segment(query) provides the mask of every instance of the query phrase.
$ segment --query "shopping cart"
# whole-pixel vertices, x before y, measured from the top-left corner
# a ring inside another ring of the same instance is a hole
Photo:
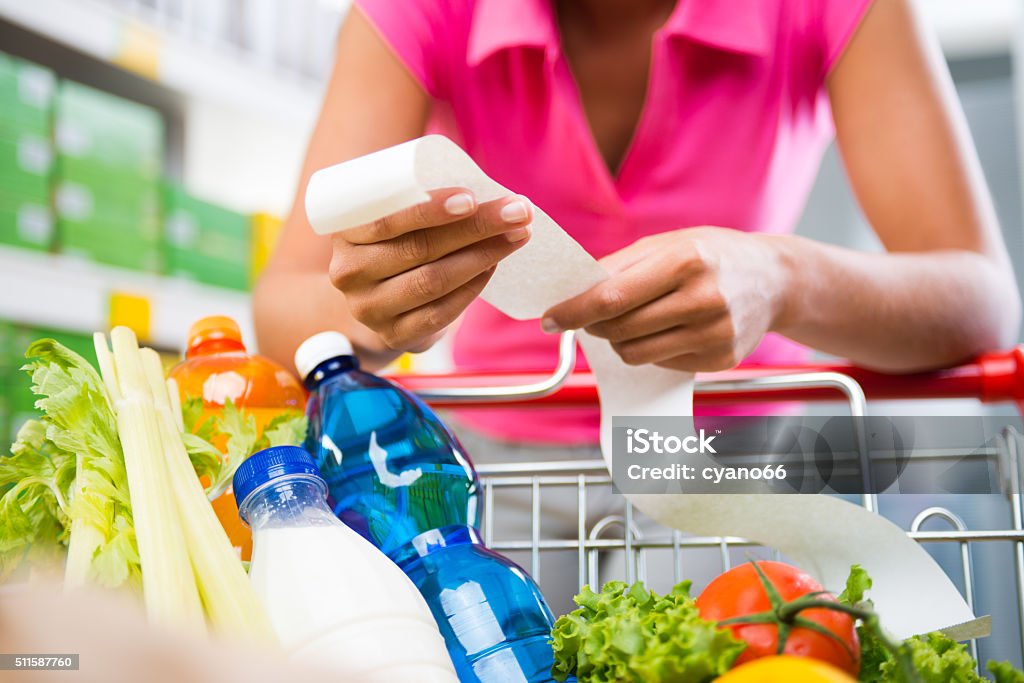
[[[685,579],[686,554],[714,551],[722,572],[744,557],[767,551],[744,539],[733,537],[698,537],[663,528],[663,533],[641,533],[640,514],[623,498],[622,511],[592,522],[587,519],[587,499],[596,489],[611,487],[611,478],[602,460],[478,465],[485,495],[484,541],[501,553],[527,553],[530,572],[538,578],[544,553],[576,553],[579,585],[599,585],[608,580],[644,579],[656,550],[664,563],[671,560],[674,581]],[[1021,476],[1024,471],[1024,437],[1012,427],[1001,434],[991,452],[983,453],[1002,462],[1005,495],[983,497],[1003,508],[995,517],[1009,521],[990,528],[971,528],[955,505],[924,505],[909,522],[908,535],[945,560],[942,564],[977,613],[993,612],[993,637],[969,644],[975,658],[982,648],[983,659],[1009,659],[1019,668],[1024,657],[1024,498],[1021,494]],[[936,372],[893,376],[843,364],[745,368],[696,380],[694,398],[696,404],[763,402],[767,400],[842,401],[852,416],[866,416],[868,399],[879,400],[975,398],[987,403],[1013,403],[1024,415],[1024,349],[1024,345],[1006,352],[987,354],[967,364]],[[576,347],[573,332],[562,334],[558,364],[553,373],[502,372],[395,376],[395,380],[437,408],[480,406],[517,406],[527,410],[542,406],[597,406],[596,384],[590,372],[574,372]],[[533,505],[529,539],[494,538],[495,494],[503,490],[525,491]],[[575,495],[578,520],[575,535],[554,539],[542,534],[546,492]],[[615,552],[625,555],[623,576],[606,575],[600,555]],[[864,494],[860,501],[868,510],[879,511],[878,495]],[[997,575],[1001,579],[979,582],[977,555],[981,554],[985,576]],[[959,458],[964,452],[947,451],[928,456]]]

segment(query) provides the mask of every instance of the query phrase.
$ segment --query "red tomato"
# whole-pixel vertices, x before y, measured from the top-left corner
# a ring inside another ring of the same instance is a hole
[[[798,612],[797,616],[820,625],[837,636],[840,642],[808,628],[794,625],[786,642],[784,654],[812,658],[828,663],[855,676],[859,670],[859,647],[853,618],[846,614],[825,608],[809,608]],[[702,618],[717,621],[763,613],[771,613],[775,608],[752,563],[746,563],[722,574],[709,584],[696,600],[696,605]],[[780,562],[763,561],[756,563],[785,603],[810,593],[822,591],[822,587],[807,574],[792,566]],[[752,660],[777,654],[779,632],[777,623],[737,624],[728,626],[736,637],[746,642],[747,646],[736,662],[736,666]],[[817,598],[833,602],[835,597],[825,594]]]

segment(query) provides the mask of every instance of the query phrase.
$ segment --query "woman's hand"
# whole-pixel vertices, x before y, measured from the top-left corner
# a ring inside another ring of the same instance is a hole
[[[478,205],[467,190],[455,188],[432,192],[430,201],[334,236],[329,278],[336,289],[343,292],[352,317],[375,332],[388,350],[419,351],[429,348],[484,288],[500,260],[526,244],[530,235],[531,205],[524,197],[512,196]]]
[[[545,331],[551,333],[569,329],[581,329],[607,340],[628,365],[652,364],[691,372],[724,370],[735,366],[756,347],[763,335],[775,326],[782,314],[788,277],[783,258],[771,237],[722,228],[700,226],[647,237],[601,260],[612,276],[582,294],[548,310],[541,323]]]

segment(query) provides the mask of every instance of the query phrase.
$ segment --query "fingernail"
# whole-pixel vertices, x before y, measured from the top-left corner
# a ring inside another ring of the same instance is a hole
[[[444,203],[444,208],[450,215],[457,216],[466,215],[473,211],[475,204],[474,198],[470,194],[464,193],[459,193],[448,198]]]
[[[514,229],[504,233],[509,242],[514,243],[520,242],[526,239],[530,236],[532,231],[529,225],[523,227]]]
[[[559,325],[552,318],[544,317],[541,321],[541,328],[543,332],[550,334],[558,333],[562,331]]]
[[[503,206],[500,212],[500,216],[506,223],[515,223],[523,221],[527,219],[529,215],[529,210],[525,202],[521,200],[517,200]]]

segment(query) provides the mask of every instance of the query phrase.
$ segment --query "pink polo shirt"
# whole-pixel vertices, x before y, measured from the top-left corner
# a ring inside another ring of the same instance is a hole
[[[636,132],[617,174],[610,173],[592,137],[572,74],[561,50],[553,0],[354,0],[357,5],[433,100],[429,130],[455,139],[493,179],[538,204],[598,259],[646,235],[693,226],[711,225],[765,233],[787,233],[794,229],[833,131],[830,108],[824,82],[869,6],[871,0],[680,0],[668,21],[654,36],[648,90]],[[557,338],[541,333],[538,321],[513,321],[479,299],[468,309],[454,339],[454,362],[463,370],[546,370],[555,367]],[[462,412],[460,420],[479,431],[504,440],[541,443],[597,443],[598,411],[574,409],[534,411],[489,409]],[[747,360],[747,364],[792,363],[805,358],[802,346],[770,334]]]

